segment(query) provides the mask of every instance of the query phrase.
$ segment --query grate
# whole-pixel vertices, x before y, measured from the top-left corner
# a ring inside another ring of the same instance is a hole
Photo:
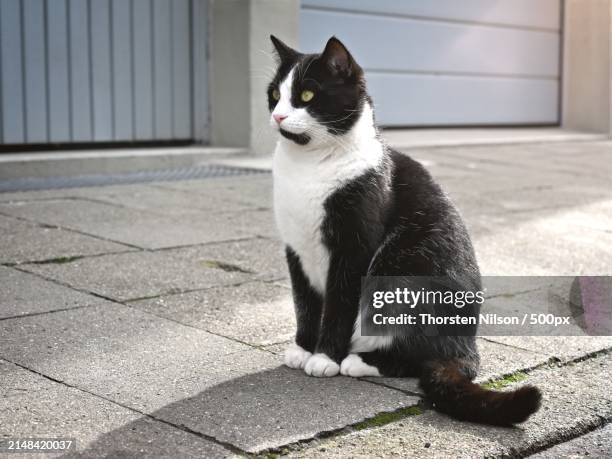
[[[146,171],[112,174],[99,174],[72,176],[35,177],[0,180],[0,192],[28,191],[39,190],[82,187],[140,183],[162,181],[176,181],[194,179],[204,179],[222,177],[269,174],[269,171],[265,170],[211,164],[202,166],[151,171]]]

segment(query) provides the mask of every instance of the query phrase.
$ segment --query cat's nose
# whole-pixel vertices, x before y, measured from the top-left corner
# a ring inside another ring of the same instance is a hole
[[[283,120],[287,118],[287,115],[284,115],[274,114],[273,117],[276,122],[280,125],[280,124]]]

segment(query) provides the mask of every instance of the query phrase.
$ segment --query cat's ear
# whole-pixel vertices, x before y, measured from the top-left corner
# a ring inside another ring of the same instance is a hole
[[[360,68],[342,42],[333,35],[328,41],[322,54],[320,59],[325,63],[333,75],[338,75],[350,77],[359,72]]]
[[[295,50],[290,47],[273,35],[270,35],[270,38],[273,44],[279,58],[281,62],[289,61],[293,61],[298,57],[299,53]]]

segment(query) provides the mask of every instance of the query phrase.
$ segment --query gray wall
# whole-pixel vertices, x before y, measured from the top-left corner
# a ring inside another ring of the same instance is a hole
[[[587,2],[580,0],[568,0],[565,5],[564,56],[564,77],[563,124],[569,128],[612,134],[612,0],[591,0]]]
[[[0,143],[8,144],[107,141],[142,141],[187,139],[206,140],[208,135],[206,50],[207,26],[207,0],[0,0]]]
[[[293,46],[297,46],[300,0],[211,0],[210,9],[211,39],[211,69],[210,73],[211,113],[211,140],[214,145],[248,147],[252,153],[260,155],[271,154],[277,137],[268,125],[269,115],[267,103],[266,88],[274,73],[276,66],[269,35],[274,34]]]

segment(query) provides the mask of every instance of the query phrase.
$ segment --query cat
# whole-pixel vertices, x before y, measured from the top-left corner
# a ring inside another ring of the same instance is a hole
[[[489,424],[508,425],[523,422],[540,407],[541,393],[536,387],[526,386],[510,392],[495,392],[472,383],[480,366],[475,336],[361,336],[360,302],[367,301],[362,292],[362,277],[383,276],[444,276],[467,279],[468,288],[480,289],[480,275],[470,238],[458,211],[420,163],[386,146],[375,124],[372,100],[367,92],[364,72],[344,45],[335,37],[330,38],[321,54],[302,54],[271,35],[279,68],[267,89],[271,126],[280,134],[274,154],[273,167],[274,212],[277,227],[285,246],[297,321],[296,340],[285,350],[284,363],[315,377],[350,376],[419,377],[421,387],[436,409],[458,419]]]

